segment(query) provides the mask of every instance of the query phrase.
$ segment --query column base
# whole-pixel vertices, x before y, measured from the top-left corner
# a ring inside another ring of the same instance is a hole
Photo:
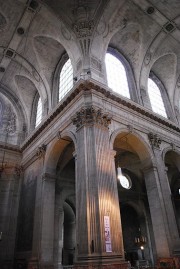
[[[125,269],[130,268],[130,266],[129,262],[125,261],[123,256],[122,255],[122,254],[117,253],[111,254],[107,255],[109,254],[98,255],[97,253],[95,253],[91,255],[79,255],[76,260],[74,266],[75,269]]]
[[[130,264],[127,262],[125,261],[120,263],[114,264],[95,264],[79,265],[75,264],[73,268],[76,269],[128,269],[130,268]]]

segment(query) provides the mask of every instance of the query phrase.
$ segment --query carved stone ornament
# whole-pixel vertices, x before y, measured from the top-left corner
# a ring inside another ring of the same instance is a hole
[[[160,147],[162,140],[157,134],[153,134],[151,131],[148,135],[149,140],[152,146],[157,148],[161,148]]]
[[[127,127],[129,131],[129,133],[133,133],[134,129],[135,128],[131,125],[128,125]]]
[[[91,36],[93,32],[94,28],[94,21],[92,20],[84,20],[86,21],[81,21],[74,24],[74,27],[73,27],[76,34],[78,38],[81,38]]]
[[[172,141],[171,146],[173,151],[176,151],[176,146]]]
[[[19,176],[23,173],[24,169],[23,171],[23,166],[19,165],[16,165],[15,168],[15,173],[18,177]]]
[[[72,121],[73,123],[77,128],[78,129],[85,125],[90,125],[97,124],[103,127],[108,128],[108,127],[111,122],[111,118],[108,114],[102,113],[101,109],[97,109],[92,106],[91,107],[83,108],[78,112],[76,113],[75,117],[72,118]]]
[[[43,146],[39,146],[37,151],[36,154],[38,157],[39,158],[43,157],[45,155],[46,149],[47,146],[44,144],[41,145]]]
[[[150,63],[152,56],[150,52],[147,52],[144,60],[145,65],[148,65]]]

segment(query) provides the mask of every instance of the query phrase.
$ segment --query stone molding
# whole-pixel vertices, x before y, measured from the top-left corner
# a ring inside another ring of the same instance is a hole
[[[55,108],[55,110],[51,112],[48,116],[36,129],[30,137],[28,137],[21,147],[21,151],[25,150],[44,129],[63,111],[67,106],[80,92],[85,91],[94,90],[102,94],[107,98],[116,102],[144,116],[145,118],[150,119],[171,129],[179,133],[180,133],[180,129],[179,126],[174,123],[173,122],[161,117],[149,110],[130,100],[126,100],[122,97],[115,94],[109,90],[101,87],[97,85],[90,81],[81,81],[81,83],[73,90],[71,94],[67,94],[67,98]]]
[[[87,37],[92,35],[94,28],[94,26],[95,24],[93,20],[83,20],[85,21],[76,22],[73,27],[74,31],[76,34],[78,38],[82,38]]]
[[[148,135],[149,140],[152,146],[159,149],[161,144],[162,140],[157,134],[150,132]]]
[[[21,149],[17,146],[15,145],[6,144],[2,142],[0,142],[0,149],[10,150],[15,152],[22,153]]]
[[[111,122],[111,117],[107,114],[103,113],[101,109],[97,108],[95,108],[92,106],[83,108],[79,111],[76,114],[72,119],[73,124],[76,126],[77,130],[84,126],[87,126],[98,125],[105,128],[109,128],[108,127]]]

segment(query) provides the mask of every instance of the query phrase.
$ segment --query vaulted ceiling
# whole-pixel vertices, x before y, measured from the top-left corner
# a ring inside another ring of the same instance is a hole
[[[124,55],[129,62],[132,68],[138,90],[146,88],[147,80],[150,70],[154,71],[162,81],[167,90],[172,106],[179,106],[180,68],[180,1],[176,0],[98,0],[100,1],[76,0],[28,0],[0,0],[0,95],[6,92],[16,99],[23,112],[29,127],[33,102],[37,91],[42,99],[43,103],[47,103],[48,113],[52,107],[53,80],[56,68],[63,54],[67,52],[72,62],[75,76],[79,72],[83,72],[83,67],[87,69],[92,65],[99,66],[99,72],[104,72],[104,58],[107,47],[110,45],[115,48]],[[77,70],[81,62],[82,70]]]

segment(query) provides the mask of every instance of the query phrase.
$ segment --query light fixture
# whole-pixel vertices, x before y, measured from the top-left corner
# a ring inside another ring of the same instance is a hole
[[[135,237],[135,243],[137,246],[137,247],[141,249],[142,255],[142,259],[145,260],[144,253],[144,248],[147,242],[146,236],[142,236],[141,233],[140,227],[139,229],[139,236]]]
[[[124,157],[126,153],[126,151],[124,152],[120,152],[122,153],[118,154],[116,161],[117,159],[117,177],[122,187],[126,189],[130,189],[132,186],[132,182],[129,176],[128,175],[123,173],[122,171],[122,167],[126,166],[126,161]],[[123,143],[124,141],[125,150],[127,150],[128,152],[128,136],[130,132],[128,132],[128,133],[121,137],[120,139]]]
[[[120,167],[118,167],[117,170],[117,177],[120,181],[122,175],[122,171]]]
[[[135,237],[135,244],[142,249],[144,249],[144,245],[146,244],[146,240],[147,241],[145,236],[139,235],[141,236]]]

